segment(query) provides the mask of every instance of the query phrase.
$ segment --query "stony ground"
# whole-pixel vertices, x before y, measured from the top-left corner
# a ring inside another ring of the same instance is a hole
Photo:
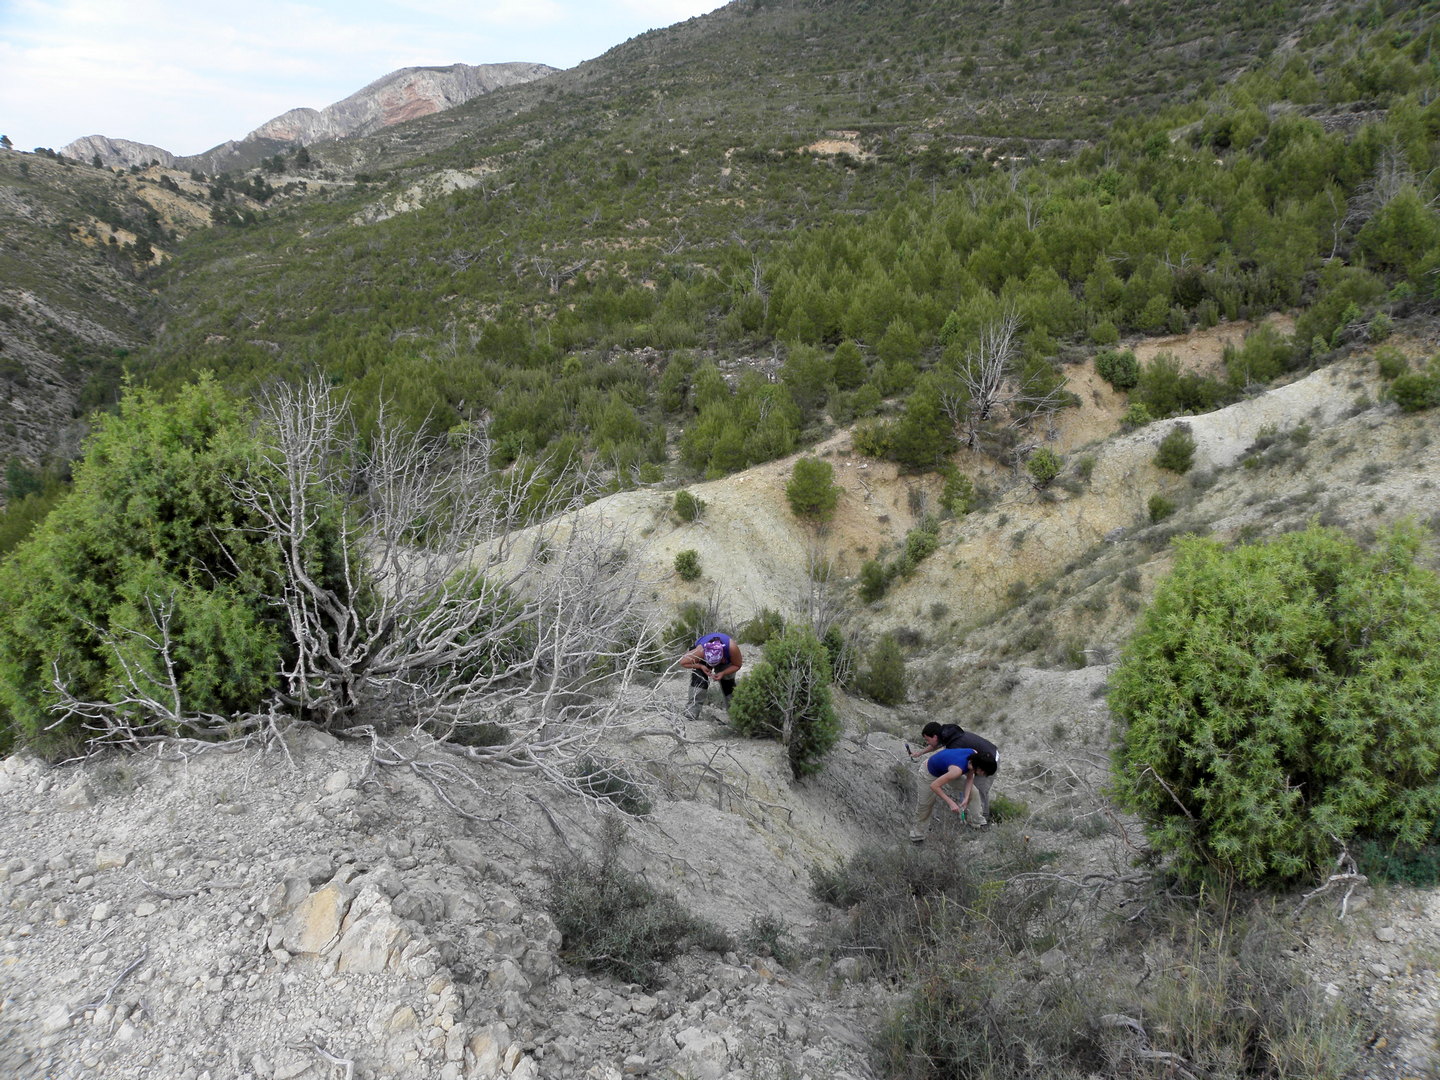
[[[655,990],[571,971],[562,961],[560,935],[545,910],[546,868],[595,847],[596,819],[577,804],[540,807],[524,783],[445,784],[445,797],[413,768],[375,767],[368,745],[299,730],[267,751],[150,754],[53,768],[23,757],[9,758],[0,777],[0,933],[0,1076],[20,1078],[319,1078],[350,1066],[360,1077],[613,1077],[646,1074],[704,1077],[782,1075],[869,1078],[865,1039],[888,995],[860,981],[855,965],[791,971],[742,943],[750,916],[813,922],[802,871],[809,858],[843,853],[850,841],[839,821],[828,840],[811,836],[819,818],[798,805],[783,828],[766,819],[782,807],[762,801],[769,763],[746,743],[727,756],[723,737],[698,752],[672,733],[669,761],[683,781],[685,763],[719,765],[729,779],[700,798],[668,797],[632,838],[629,861],[734,934],[737,951],[685,958]],[[416,744],[400,744],[423,764],[444,757]],[[693,741],[722,726],[706,719],[684,738]],[[858,746],[848,756],[870,763]]]

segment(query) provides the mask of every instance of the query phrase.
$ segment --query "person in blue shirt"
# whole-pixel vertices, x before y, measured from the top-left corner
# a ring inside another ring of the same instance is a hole
[[[679,665],[689,670],[691,674],[686,713],[686,720],[699,720],[703,700],[711,683],[718,683],[723,694],[724,708],[728,713],[730,698],[734,690],[736,675],[743,663],[739,644],[723,633],[716,632],[704,635],[696,641],[695,645],[680,658]]]
[[[906,749],[913,761],[928,755],[926,774],[922,775],[915,817],[908,838],[915,843],[923,842],[937,799],[942,799],[952,811],[959,813],[969,806],[973,792],[980,793],[980,810],[968,823],[977,828],[988,824],[989,804],[989,787],[998,768],[999,755],[993,744],[952,724],[942,725],[932,722],[926,724],[921,732],[926,748],[913,752],[907,743]],[[946,785],[964,777],[963,798],[958,805],[944,789]]]
[[[942,749],[931,754],[926,764],[927,771],[933,779],[929,786],[934,795],[944,801],[953,813],[962,813],[969,804],[974,785],[975,770],[973,760],[978,751],[967,748]],[[959,804],[945,790],[946,785],[964,778],[964,792]]]
[[[990,822],[990,792],[999,762],[999,752],[993,743],[954,724],[929,722],[920,731],[925,749],[909,752],[912,760],[947,749],[968,749],[977,752],[972,764],[971,782],[978,799],[978,809],[966,811],[967,824],[974,828],[982,828]],[[908,838],[917,843],[923,841],[936,803],[936,795],[931,789],[931,780],[927,773],[917,778],[918,792],[915,817]]]

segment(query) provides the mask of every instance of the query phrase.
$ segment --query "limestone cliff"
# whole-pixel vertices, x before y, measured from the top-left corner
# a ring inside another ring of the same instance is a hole
[[[307,144],[341,137],[370,134],[385,127],[449,109],[490,91],[544,77],[557,69],[539,63],[502,63],[473,66],[459,63],[444,67],[407,67],[388,74],[346,98],[323,109],[297,108],[280,115],[252,131],[246,139],[273,139]]]
[[[175,156],[161,147],[96,134],[83,137],[64,146],[60,152],[69,158],[90,163],[97,154],[104,165],[127,168],[133,165],[145,166],[156,160],[164,167],[172,166]]]

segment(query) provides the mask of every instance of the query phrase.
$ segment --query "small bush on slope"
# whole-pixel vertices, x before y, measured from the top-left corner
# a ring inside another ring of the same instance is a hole
[[[731,722],[739,732],[758,738],[776,738],[785,745],[793,775],[797,778],[820,770],[824,757],[839,739],[840,724],[831,699],[832,670],[827,649],[808,627],[789,629],[768,643],[764,661],[737,684],[730,711]]]
[[[660,982],[660,965],[692,946],[722,952],[733,946],[722,930],[686,911],[674,897],[661,892],[621,865],[618,857],[624,826],[617,821],[607,820],[598,859],[575,857],[564,860],[549,872],[550,883],[548,907],[563,938],[562,946],[568,959],[585,968],[653,988]]]

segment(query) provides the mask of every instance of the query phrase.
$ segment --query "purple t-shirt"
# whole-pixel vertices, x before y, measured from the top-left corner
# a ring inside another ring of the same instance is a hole
[[[975,754],[976,750],[965,748],[944,749],[930,755],[927,761],[927,769],[930,774],[937,778],[944,775],[952,766],[957,766],[963,771],[968,765],[970,760]]]

